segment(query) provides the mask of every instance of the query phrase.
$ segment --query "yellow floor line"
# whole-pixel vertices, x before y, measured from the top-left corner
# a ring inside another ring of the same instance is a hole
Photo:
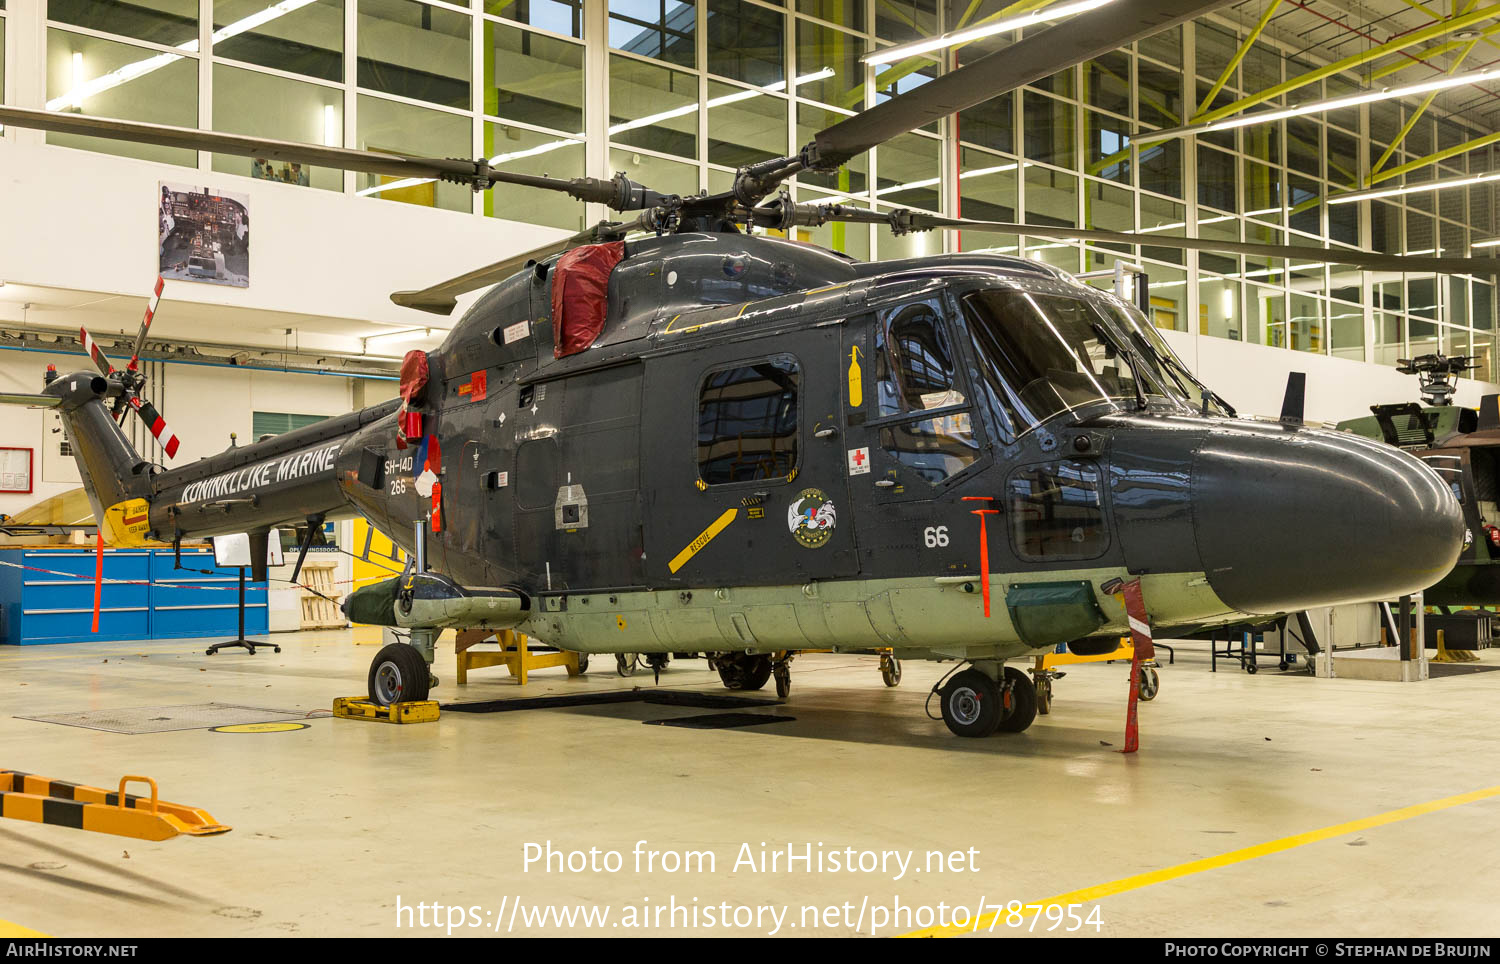
[[[0,919],[0,938],[45,938],[51,936],[46,934]]]
[[[1214,856],[1126,877],[1029,903],[1025,909],[1028,916],[1052,905],[1079,905],[1133,890],[1289,850],[1312,843],[1406,820],[1426,814],[1500,796],[1500,786],[1493,786],[1302,833]],[[930,937],[955,936],[972,932],[987,932],[995,922],[995,933],[1009,930],[1003,919],[1006,912],[1002,911],[981,915],[977,923],[971,920],[961,927],[955,925],[937,926],[898,935],[902,937]]]

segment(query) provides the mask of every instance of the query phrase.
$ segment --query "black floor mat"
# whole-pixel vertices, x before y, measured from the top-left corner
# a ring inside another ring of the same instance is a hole
[[[795,721],[795,717],[752,713],[716,713],[682,717],[642,721],[648,725],[657,725],[701,729],[719,729],[754,726],[772,723]]]
[[[642,702],[655,705],[678,706],[712,709],[726,709],[780,705],[777,701],[719,694],[684,691],[635,688],[631,690],[614,690],[556,696],[530,697],[442,704],[440,708],[444,711],[475,713],[489,713],[533,709],[551,709],[608,704]]]
[[[1429,677],[1460,676],[1489,671],[1500,670],[1500,665],[1449,664],[1429,662]]]

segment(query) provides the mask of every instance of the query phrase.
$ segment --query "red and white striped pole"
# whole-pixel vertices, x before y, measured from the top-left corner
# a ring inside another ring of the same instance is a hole
[[[1133,648],[1133,655],[1130,672],[1130,684],[1126,724],[1125,745],[1121,753],[1134,753],[1139,749],[1138,704],[1142,663],[1154,659],[1154,645],[1139,578],[1123,584],[1120,591],[1123,595]]]

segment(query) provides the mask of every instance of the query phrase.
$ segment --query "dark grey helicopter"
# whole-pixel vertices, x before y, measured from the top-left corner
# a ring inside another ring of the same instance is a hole
[[[451,312],[457,295],[492,284],[434,352],[408,355],[400,399],[168,471],[133,451],[110,412],[129,404],[160,430],[133,365],[56,377],[40,395],[7,400],[55,406],[70,436],[98,518],[117,545],[246,532],[263,548],[270,527],[362,514],[415,557],[406,575],[355,593],[345,605],[353,620],[409,629],[411,643],[382,648],[369,670],[370,697],[384,703],[426,698],[435,638],[444,627],[510,629],[583,653],[709,652],[727,686],[756,689],[774,674],[784,695],[789,657],[800,650],[890,648],[897,657],[967,662],[940,690],[943,719],[960,736],[1024,730],[1037,713],[1034,682],[1006,661],[1066,644],[1080,652],[1111,650],[1127,624],[1117,585],[1138,577],[1156,629],[1199,628],[1349,601],[1392,598],[1428,586],[1454,565],[1464,537],[1461,509],[1436,474],[1406,453],[1352,435],[1306,429],[1292,410],[1280,422],[1245,419],[1192,376],[1137,308],[1034,261],[976,253],[865,264],[807,244],[741,233],[744,226],[782,228],[838,221],[886,223],[899,232],[948,227],[1323,259],[1323,248],[1246,245],[794,204],[778,187],[799,171],[831,169],[886,139],[1223,4],[1128,0],[1049,29],[827,129],[797,155],[741,169],[730,192],[698,197],[664,196],[625,178],[564,180],[507,173],[477,162],[420,159],[2,107],[0,122],[406,176],[547,187],[639,215],[393,300],[421,310]],[[1339,262],[1397,270],[1481,272],[1491,263],[1340,251]]]

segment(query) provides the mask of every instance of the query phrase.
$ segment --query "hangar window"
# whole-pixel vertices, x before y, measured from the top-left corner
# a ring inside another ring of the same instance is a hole
[[[786,478],[797,465],[798,415],[798,365],[788,354],[710,372],[700,390],[697,437],[697,456],[701,480],[710,485]]]
[[[1104,551],[1107,541],[1100,491],[1099,467],[1092,463],[1071,461],[1025,467],[1011,477],[1008,487],[1008,512],[1012,545],[1018,556],[1026,561],[1045,561],[1095,558]]]

